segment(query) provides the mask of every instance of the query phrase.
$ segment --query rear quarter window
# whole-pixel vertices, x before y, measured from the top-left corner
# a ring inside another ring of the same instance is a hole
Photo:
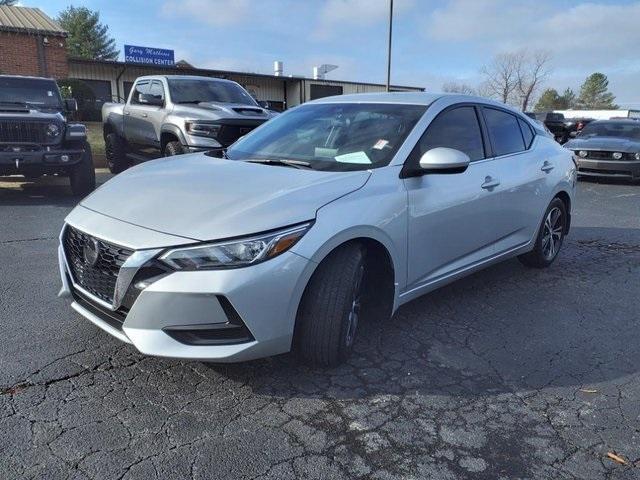
[[[518,119],[525,145],[525,148],[529,149],[534,139],[534,135],[530,126],[522,119]]]

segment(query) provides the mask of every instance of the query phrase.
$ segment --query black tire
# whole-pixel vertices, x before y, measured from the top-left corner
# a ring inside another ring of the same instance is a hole
[[[126,145],[122,138],[115,133],[109,133],[105,139],[105,154],[108,167],[111,173],[116,174],[120,173],[130,167],[130,163],[126,156]]]
[[[302,298],[296,322],[296,348],[299,355],[306,363],[317,366],[334,366],[346,360],[351,353],[355,342],[360,311],[360,303],[365,264],[363,246],[356,244],[348,244],[336,250],[323,260],[312,276]]]
[[[72,167],[69,172],[70,185],[73,194],[79,196],[84,196],[94,190],[96,185],[95,170],[92,155],[91,148],[88,142],[81,144],[84,151],[81,161]]]
[[[185,153],[184,149],[182,145],[179,141],[171,141],[166,144],[163,152],[165,157],[180,155]]]
[[[545,212],[535,243],[534,249],[530,252],[519,256],[518,258],[525,266],[536,268],[545,268],[551,265],[556,258],[563,242],[567,227],[568,215],[567,208],[565,204],[561,199],[556,197],[552,201]],[[553,217],[559,212],[560,217]]]

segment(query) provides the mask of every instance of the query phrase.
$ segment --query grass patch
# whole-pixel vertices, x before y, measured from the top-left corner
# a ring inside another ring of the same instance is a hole
[[[98,156],[104,157],[105,151],[105,146],[103,137],[102,126],[102,122],[83,122],[87,128],[87,137],[89,142],[91,146],[92,152],[94,156]]]

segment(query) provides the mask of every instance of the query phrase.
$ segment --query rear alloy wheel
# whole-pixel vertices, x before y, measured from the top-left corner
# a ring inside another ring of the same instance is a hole
[[[166,144],[163,152],[165,157],[180,155],[185,153],[183,145],[178,141],[171,141]]]
[[[563,242],[567,224],[567,210],[563,201],[559,198],[555,198],[548,207],[538,234],[534,248],[531,252],[518,257],[521,262],[528,266],[536,268],[545,268],[552,264],[558,254]]]
[[[310,364],[320,366],[334,366],[346,360],[352,352],[361,319],[365,270],[365,259],[363,246],[356,244],[347,244],[328,255],[316,269],[305,291],[298,312],[296,335],[296,347],[303,360]]]

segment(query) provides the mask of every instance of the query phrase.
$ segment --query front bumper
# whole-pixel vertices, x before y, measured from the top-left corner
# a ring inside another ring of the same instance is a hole
[[[640,161],[630,160],[622,160],[618,161],[610,160],[596,160],[577,158],[578,168],[578,175],[582,176],[593,177],[618,178],[634,179],[640,179]]]
[[[288,252],[266,262],[249,267],[236,269],[170,273],[153,282],[140,292],[128,311],[121,308],[114,311],[102,302],[98,302],[74,282],[62,243],[58,251],[62,288],[59,296],[73,297],[72,308],[88,320],[120,340],[131,344],[144,354],[165,357],[221,362],[237,362],[284,353],[290,350],[298,304],[307,281],[313,269],[312,262],[297,254]],[[214,343],[194,339],[200,331],[213,331],[241,321],[249,335],[226,340],[214,339]],[[124,265],[118,277],[126,274]]]
[[[18,174],[28,170],[54,169],[74,165],[80,161],[84,152],[80,149],[60,149],[53,147],[43,147],[36,145],[4,145],[0,144],[0,170],[14,172]]]

